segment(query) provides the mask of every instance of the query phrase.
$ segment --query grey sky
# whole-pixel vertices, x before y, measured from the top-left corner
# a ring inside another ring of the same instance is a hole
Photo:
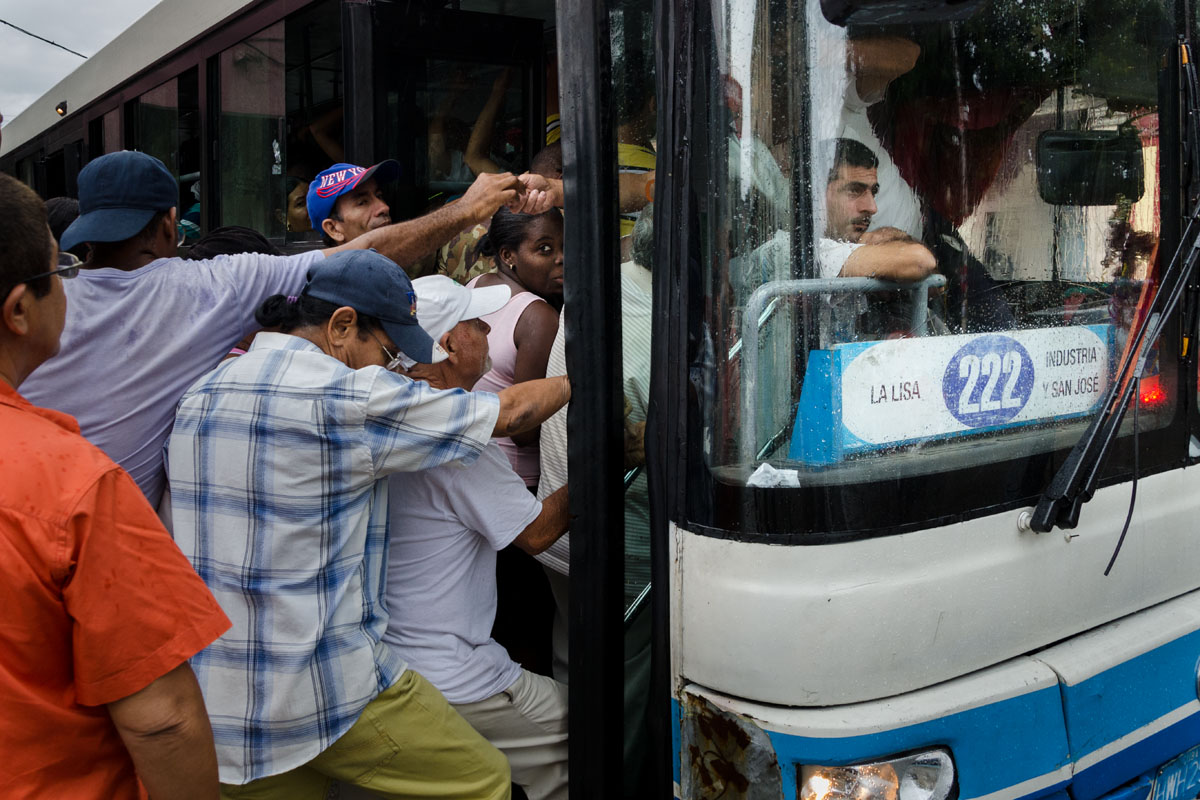
[[[80,2],[76,0],[0,0],[0,18],[86,55],[92,55],[156,4],[159,0],[100,0],[96,2]],[[5,25],[0,25],[0,111],[7,123],[82,63],[83,59],[25,35]]]

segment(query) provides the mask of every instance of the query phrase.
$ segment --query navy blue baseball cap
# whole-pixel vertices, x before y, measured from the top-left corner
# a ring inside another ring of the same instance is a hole
[[[129,151],[120,151],[102,156],[89,162],[78,175],[80,216],[64,231],[60,245],[65,250],[86,242],[120,242],[131,238],[143,230],[156,213],[166,211],[179,205],[178,183],[160,160],[144,153]]]
[[[437,363],[447,358],[447,353],[417,323],[417,296],[407,275],[396,263],[374,250],[342,250],[308,269],[307,282],[302,294],[342,306],[348,306],[360,313],[379,319],[384,330],[405,356],[418,363]]]
[[[306,202],[311,224],[315,230],[321,231],[323,222],[332,213],[338,197],[352,190],[364,181],[373,178],[379,183],[389,183],[398,180],[401,174],[401,167],[397,161],[388,159],[369,168],[365,168],[345,163],[336,164],[318,174],[309,185]]]

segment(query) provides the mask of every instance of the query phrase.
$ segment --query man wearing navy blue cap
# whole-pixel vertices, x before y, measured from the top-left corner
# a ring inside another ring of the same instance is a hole
[[[279,333],[260,332],[247,354],[227,361],[194,384],[182,398],[168,449],[176,540],[233,622],[233,629],[191,660],[213,724],[223,798],[324,798],[331,779],[362,785],[381,797],[508,798],[510,789],[506,759],[462,719],[433,687],[381,641],[389,617],[384,597],[388,509],[387,476],[477,459],[492,437],[532,429],[566,402],[570,389],[564,377],[527,381],[496,394],[436,389],[392,371],[401,364],[443,362],[447,354],[417,322],[417,300],[407,276],[386,258],[370,250],[343,252],[310,268],[306,285],[295,297],[273,296],[263,303],[257,319]]]
[[[76,416],[85,436],[127,470],[154,506],[160,501],[165,483],[162,450],[179,398],[187,387],[222,358],[241,338],[258,329],[253,312],[263,298],[275,293],[295,294],[303,287],[308,269],[334,250],[312,251],[288,257],[248,253],[202,261],[183,261],[177,255],[178,184],[161,161],[143,153],[123,151],[93,159],[78,175],[80,215],[62,236],[63,250],[86,242],[92,250],[79,279],[67,284],[68,308],[62,351],[29,377],[24,388],[30,401]],[[513,175],[482,175],[458,202],[419,219],[380,226],[337,248],[373,248],[402,266],[428,254],[460,230],[488,218],[503,204],[536,212],[537,193],[524,194],[523,185]]]

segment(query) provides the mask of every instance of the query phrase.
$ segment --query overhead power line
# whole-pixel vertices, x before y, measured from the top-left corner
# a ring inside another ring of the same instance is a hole
[[[5,20],[0,19],[1,23],[17,30],[29,36],[85,59],[88,57],[78,52],[22,28]]]

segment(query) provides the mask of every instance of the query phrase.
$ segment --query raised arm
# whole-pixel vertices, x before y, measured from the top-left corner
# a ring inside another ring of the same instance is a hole
[[[492,437],[505,437],[535,428],[569,402],[571,390],[566,375],[522,382],[499,391],[500,409]]]
[[[476,175],[488,172],[497,172],[501,171],[489,155],[489,151],[497,117],[501,108],[514,71],[513,66],[503,69],[493,85],[492,91],[475,122],[464,155],[464,161]]]
[[[530,555],[536,555],[546,550],[568,530],[570,522],[569,514],[568,487],[563,486],[542,500],[542,511],[516,538],[513,543]]]
[[[922,244],[907,238],[887,241],[877,244],[865,243],[853,251],[847,259],[840,273],[841,277],[869,277],[897,281],[917,281],[926,277],[936,270],[936,260],[932,252]]]
[[[502,205],[518,206],[525,190],[523,183],[510,173],[496,174],[485,173],[478,176],[466,193],[456,201],[418,218],[385,226],[368,232],[341,246],[324,250],[326,256],[342,250],[373,248],[402,266],[407,266],[435,251],[460,231],[489,220]]]
[[[182,800],[216,800],[219,796],[218,771],[211,727],[200,689],[189,664],[184,662],[136,693],[107,705],[108,712],[132,759],[138,774],[152,800],[167,798]]]

